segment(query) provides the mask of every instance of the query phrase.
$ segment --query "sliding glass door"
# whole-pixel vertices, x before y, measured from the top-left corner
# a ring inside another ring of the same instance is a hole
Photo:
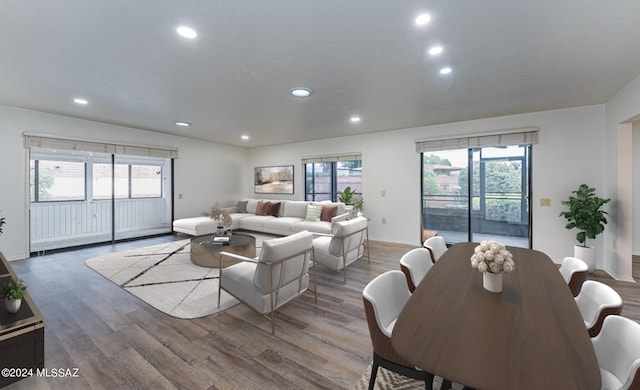
[[[149,158],[142,158],[130,156],[115,156],[115,195],[114,230],[115,240],[125,239],[162,233],[171,231],[171,168],[169,159]]]
[[[171,159],[158,157],[124,156],[113,154],[30,148],[30,185],[31,189],[30,218],[30,251],[35,252],[146,236],[171,232],[172,211],[171,170]]]
[[[423,236],[437,234],[444,237],[448,243],[468,241],[476,242],[488,239],[496,239],[508,245],[523,247],[530,247],[530,145],[514,145],[512,146],[486,147],[446,150],[422,153],[422,222]]]

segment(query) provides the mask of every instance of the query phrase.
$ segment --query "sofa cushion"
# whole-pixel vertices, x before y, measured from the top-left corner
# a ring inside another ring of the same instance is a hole
[[[322,207],[321,218],[320,216],[321,221],[330,222],[331,222],[332,218],[336,216],[337,215],[337,211],[338,205],[332,204],[328,205],[323,205]]]
[[[260,216],[264,216],[269,215],[268,212],[269,212],[270,202],[266,201],[258,201],[257,204],[256,208],[255,215]]]
[[[280,232],[285,235],[288,235],[291,231],[291,225],[304,220],[302,218],[290,217],[280,217],[278,218],[272,218],[265,220],[263,226],[265,230],[273,232]]]
[[[275,219],[275,217],[269,216],[265,216],[249,215],[248,217],[244,218],[240,221],[240,228],[251,230],[261,230],[263,227],[265,222],[271,219]]]
[[[331,234],[331,223],[329,222],[319,221],[315,222],[311,221],[302,220],[299,222],[297,222],[291,225],[291,232],[298,232],[306,230],[315,233]]]
[[[286,200],[284,203],[284,208],[282,216],[286,217],[290,217],[305,218],[307,210],[307,202],[303,201],[294,201]]]
[[[247,213],[251,214],[255,214],[258,201],[258,199],[245,199],[247,202],[247,208],[246,206]]]
[[[346,206],[344,203],[340,202],[333,202],[329,200],[324,200],[326,201],[314,201],[313,204],[316,204],[324,206],[325,205],[336,205],[338,206],[337,211],[337,216],[346,212]]]
[[[236,208],[236,213],[247,213],[247,201],[238,201]]]
[[[280,215],[281,202],[271,202],[269,207],[267,215],[270,215],[275,217],[279,217]]]
[[[197,217],[180,219],[173,221],[173,229],[177,232],[193,235],[193,236],[215,233],[217,226],[217,222],[209,217],[202,216],[204,217]]]
[[[322,206],[318,205],[308,204],[307,206],[307,210],[305,220],[308,221],[320,221],[320,217],[322,212]]]

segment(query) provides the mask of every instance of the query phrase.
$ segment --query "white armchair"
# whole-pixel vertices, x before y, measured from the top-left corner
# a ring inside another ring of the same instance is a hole
[[[314,255],[315,261],[337,271],[342,271],[344,275],[344,280],[346,283],[346,266],[358,259],[364,256],[365,248],[365,240],[368,240],[368,231],[367,226],[368,220],[363,216],[348,220],[334,223],[332,229],[334,234],[328,235],[315,234],[321,236],[313,240]],[[366,245],[367,252],[366,257],[370,261],[369,256],[368,245]]]
[[[222,289],[240,301],[259,313],[270,319],[272,324],[272,333],[275,333],[275,310],[307,290],[309,283],[309,275],[308,271],[313,260],[312,234],[307,231],[303,231],[289,236],[264,241],[260,257],[254,259],[226,252],[221,252],[220,263],[225,258],[232,258],[241,262],[231,266],[220,269],[220,275],[218,297],[218,307],[220,303],[220,295]],[[315,272],[314,273],[314,297],[317,303]]]

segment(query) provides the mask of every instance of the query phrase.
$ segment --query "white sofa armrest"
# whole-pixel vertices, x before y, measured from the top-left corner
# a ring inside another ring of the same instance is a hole
[[[331,219],[331,223],[333,223],[347,220],[350,215],[350,213],[344,213],[334,217]]]

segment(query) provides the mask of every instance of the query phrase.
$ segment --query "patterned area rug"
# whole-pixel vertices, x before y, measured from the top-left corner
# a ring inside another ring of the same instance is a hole
[[[424,390],[425,386],[423,381],[415,380],[380,367],[377,374],[374,389],[379,390]],[[354,389],[355,390],[364,390],[368,389],[371,370],[371,365],[369,365],[361,377]],[[433,390],[441,390],[442,378],[435,376],[433,384]],[[452,389],[457,390],[462,390],[464,386],[454,383],[452,385]]]
[[[178,318],[189,319],[207,316],[233,306],[239,302],[223,291],[220,308],[217,307],[219,274],[219,269],[197,266],[190,261],[190,238],[157,245],[99,256],[87,260],[86,265],[106,278],[157,309],[167,314]],[[256,252],[260,252],[262,240],[272,237],[263,235],[256,235]]]

